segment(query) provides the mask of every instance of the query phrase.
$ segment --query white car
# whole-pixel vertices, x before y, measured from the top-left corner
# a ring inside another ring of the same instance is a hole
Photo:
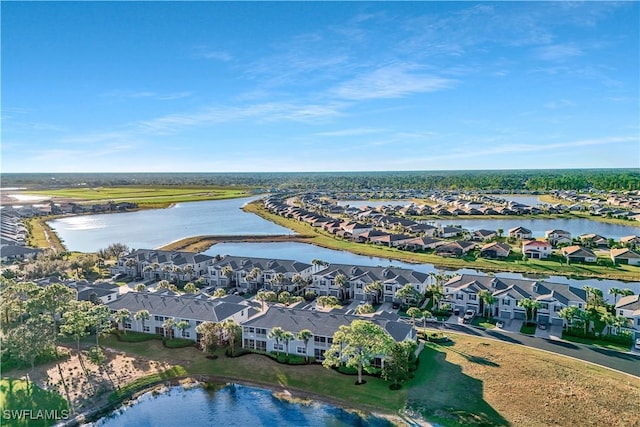
[[[640,338],[637,338],[635,344],[636,348],[640,349]]]
[[[502,328],[504,327],[504,323],[503,321],[499,321],[496,323],[496,327],[498,328]]]
[[[463,322],[466,323],[470,323],[473,318],[475,315],[475,311],[473,310],[467,310],[464,315],[463,318]]]

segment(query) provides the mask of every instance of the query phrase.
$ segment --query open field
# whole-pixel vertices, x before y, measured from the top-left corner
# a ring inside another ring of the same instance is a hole
[[[173,366],[183,366],[185,374],[197,379],[254,384],[268,387],[278,391],[288,390],[294,397],[320,399],[339,405],[367,411],[397,414],[406,409],[408,414],[418,414],[443,426],[488,425],[591,425],[630,426],[637,422],[637,403],[640,399],[640,379],[573,359],[517,345],[463,335],[449,334],[454,343],[448,346],[426,343],[413,379],[398,391],[390,391],[387,383],[378,378],[366,376],[366,385],[354,386],[355,377],[344,375],[317,365],[292,366],[279,364],[268,357],[252,354],[230,359],[220,353],[216,360],[207,359],[204,354],[192,347],[173,349],[165,348],[160,340],[131,343],[120,342],[113,336],[105,337],[101,342],[108,350],[109,359],[118,365],[112,371],[121,385],[126,373],[128,381],[163,372]],[[71,389],[77,407],[90,408],[96,401],[91,395],[91,382],[85,380],[76,357],[61,363],[62,372],[78,372],[66,376],[68,383],[85,387],[85,401],[77,401],[79,390]],[[56,364],[37,366],[32,376],[39,384],[57,384],[60,380]],[[5,374],[12,376],[22,375],[25,371],[12,371]],[[95,366],[86,364],[96,376]]]
[[[105,203],[109,201],[120,202],[130,202],[137,203],[141,208],[166,207],[173,203],[193,201],[215,200],[244,197],[252,194],[252,189],[248,187],[159,187],[143,186],[145,187],[128,186],[124,187],[71,188],[51,190],[24,191],[27,195],[49,196],[55,201],[72,201],[80,203]]]
[[[253,202],[244,206],[244,210],[258,215],[277,224],[291,229],[300,234],[315,236],[307,242],[330,249],[343,250],[362,255],[389,258],[412,263],[428,263],[438,266],[454,268],[470,268],[488,271],[503,272],[513,272],[550,275],[562,275],[580,277],[593,277],[620,280],[635,281],[640,275],[640,266],[619,265],[612,267],[584,264],[562,264],[556,261],[544,260],[509,260],[505,261],[480,258],[476,259],[454,258],[445,258],[434,254],[410,252],[383,246],[356,243],[338,238],[306,223],[276,215],[267,211],[260,202]]]
[[[205,251],[217,243],[236,242],[295,242],[306,243],[314,236],[292,234],[290,235],[211,235],[191,237],[181,239],[158,248],[162,250],[182,251],[201,252]]]

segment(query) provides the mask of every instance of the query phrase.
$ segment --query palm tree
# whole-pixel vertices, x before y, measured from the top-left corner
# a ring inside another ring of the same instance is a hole
[[[367,300],[369,295],[373,295],[373,304],[377,303],[381,293],[382,293],[383,287],[382,283],[379,281],[374,281],[364,287],[364,291],[367,296]]]
[[[334,281],[335,286],[339,289],[340,300],[344,302],[345,296],[345,289],[348,287],[349,283],[347,276],[341,273],[340,273],[335,276]]]
[[[280,327],[275,327],[273,328],[272,328],[268,335],[268,338],[275,340],[276,344],[276,345],[278,349],[276,351],[278,357],[279,355],[279,345],[280,341],[283,337],[283,335],[285,331]]]
[[[126,268],[127,266],[128,274],[129,276],[134,277],[134,274],[131,272],[135,272],[135,270],[136,269],[132,268],[137,266],[137,262],[135,259],[131,258],[129,258],[125,263]]]
[[[162,279],[164,280],[159,281],[157,285],[156,286],[156,290],[158,290],[169,289],[170,283],[168,280]]]
[[[297,335],[297,339],[304,342],[305,350],[305,361],[307,362],[309,361],[308,356],[308,343],[313,335],[312,331],[308,329],[304,329],[300,331],[299,331]]]
[[[276,273],[270,282],[275,288],[276,292],[279,292],[287,281],[287,277],[282,273]]]
[[[483,315],[487,318],[491,317],[492,307],[495,302],[496,302],[497,298],[491,294],[491,292],[487,290],[481,290],[477,293],[483,303]],[[489,316],[486,315],[487,311],[489,311]],[[489,308],[489,310],[486,309]]]
[[[226,294],[226,290],[223,288],[218,288],[214,291],[213,296],[213,297],[220,298],[220,297],[224,297]]]
[[[432,307],[437,307],[438,302],[444,295],[444,290],[442,285],[435,283],[437,284],[432,284],[427,286],[426,291],[428,295],[430,295],[433,301]]]
[[[189,328],[190,327],[190,323],[188,321],[182,320],[175,325],[181,332],[181,337],[185,338],[185,330]]]
[[[145,292],[147,290],[147,286],[145,284],[141,283],[140,283],[136,285],[134,289],[137,292]]]
[[[221,268],[220,273],[227,278],[227,287],[231,288],[233,272],[233,268],[227,265]]]
[[[426,320],[427,318],[431,318],[433,316],[431,311],[427,310],[423,310],[422,313],[423,323],[423,327],[426,327]]]
[[[165,265],[164,265],[162,269],[165,281],[166,280],[168,280],[170,276],[170,274],[173,270],[173,268],[171,265],[167,264]]]
[[[173,339],[174,333],[173,329],[176,324],[176,320],[173,318],[166,318],[162,325],[165,339],[168,336]]]
[[[123,308],[118,310],[113,314],[113,316],[117,324],[122,324],[123,329],[123,333],[127,334],[126,333],[126,328],[124,328],[124,323],[131,318],[131,311],[125,308]]]
[[[185,276],[186,276],[186,280],[191,280],[194,274],[194,269],[193,265],[189,264],[188,264],[184,267],[183,271]]]
[[[227,337],[229,343],[231,356],[234,356],[235,346],[237,336],[242,333],[242,327],[232,319],[226,319],[221,325],[224,332]]]
[[[245,280],[248,282],[256,281],[256,285],[259,282],[262,276],[262,271],[261,269],[257,267],[253,267],[249,273],[245,276]]]
[[[143,268],[143,274],[144,272],[146,277],[147,275],[148,279],[150,275],[149,274],[147,274],[153,271],[153,268],[149,265],[148,265]]]
[[[617,302],[617,296],[622,294],[622,290],[619,288],[611,287],[608,292],[610,295],[614,295],[614,306]]]
[[[193,282],[190,282],[186,284],[184,288],[184,291],[188,293],[192,293],[194,294],[198,292],[198,288],[196,286]]]
[[[150,314],[148,310],[147,310],[142,309],[135,313],[134,318],[136,321],[140,321],[142,326],[142,332],[145,332],[145,321],[150,319]]]
[[[541,307],[541,302],[533,300],[529,298],[525,298],[518,301],[518,305],[525,309],[525,323],[529,323],[529,321],[533,319],[537,310]]]
[[[412,318],[412,322],[414,329],[415,327],[415,321],[417,317],[421,317],[422,316],[422,312],[419,308],[415,307],[411,307],[405,312]]]
[[[284,331],[281,338],[284,342],[286,347],[286,352],[288,356],[289,353],[289,343],[293,340],[295,339],[295,335],[292,332],[288,331]]]
[[[265,307],[265,302],[267,298],[267,295],[265,291],[261,291],[256,294],[256,300],[260,301],[262,304],[262,311],[264,311]]]
[[[180,274],[181,274],[183,270],[179,267],[177,266],[173,266],[172,271],[175,276],[176,284],[179,285],[180,283]]]

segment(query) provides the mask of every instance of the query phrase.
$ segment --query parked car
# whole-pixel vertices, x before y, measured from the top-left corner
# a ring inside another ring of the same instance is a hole
[[[119,273],[115,275],[112,278],[113,281],[119,280],[123,278],[127,277],[127,274],[123,273]]]
[[[635,344],[636,348],[640,349],[640,338],[637,338]]]
[[[496,323],[496,327],[498,328],[502,328],[504,327],[504,323],[503,321],[499,321]]]
[[[470,323],[472,319],[473,319],[475,315],[475,311],[473,310],[467,310],[464,315],[463,318],[463,323]]]

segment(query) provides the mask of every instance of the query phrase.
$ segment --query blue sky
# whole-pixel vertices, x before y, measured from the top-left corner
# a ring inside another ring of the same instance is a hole
[[[176,2],[2,2],[2,172],[340,171],[635,167],[640,165],[639,38],[639,2],[485,2]]]

